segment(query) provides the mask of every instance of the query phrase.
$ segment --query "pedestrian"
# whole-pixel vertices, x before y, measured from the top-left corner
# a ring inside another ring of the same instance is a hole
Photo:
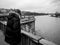
[[[18,14],[14,13],[9,13],[7,24],[5,34],[5,41],[11,45],[18,45],[20,43],[21,39],[21,29],[20,25],[21,27],[20,23],[20,19]]]

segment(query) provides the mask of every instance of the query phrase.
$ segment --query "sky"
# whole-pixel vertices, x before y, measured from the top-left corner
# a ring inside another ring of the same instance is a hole
[[[55,11],[60,12],[60,0],[0,0],[0,8],[11,8],[15,9],[13,8],[18,9],[25,11],[40,12],[44,12],[46,13],[50,12],[48,13],[53,12],[57,12]]]

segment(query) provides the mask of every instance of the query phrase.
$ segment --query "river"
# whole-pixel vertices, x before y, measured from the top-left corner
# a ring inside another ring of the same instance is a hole
[[[45,16],[35,16],[35,20],[36,18],[35,23],[35,27],[36,31],[40,33],[40,35],[46,39],[54,42],[59,45],[60,45],[60,18],[58,17],[59,18],[55,17]]]

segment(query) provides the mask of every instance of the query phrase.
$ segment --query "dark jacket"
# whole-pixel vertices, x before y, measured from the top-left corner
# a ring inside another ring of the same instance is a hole
[[[10,44],[15,43],[19,43],[21,40],[21,31],[20,24],[20,20],[19,16],[14,13],[10,13],[12,14],[9,14],[8,18],[7,25],[5,33],[5,41]]]

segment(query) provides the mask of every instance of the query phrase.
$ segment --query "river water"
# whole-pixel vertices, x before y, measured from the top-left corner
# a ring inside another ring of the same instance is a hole
[[[59,18],[55,17],[45,16],[35,16],[35,20],[36,18],[35,23],[35,27],[36,31],[40,33],[40,35],[46,39],[54,42],[59,45],[60,45],[60,18],[58,17]]]

